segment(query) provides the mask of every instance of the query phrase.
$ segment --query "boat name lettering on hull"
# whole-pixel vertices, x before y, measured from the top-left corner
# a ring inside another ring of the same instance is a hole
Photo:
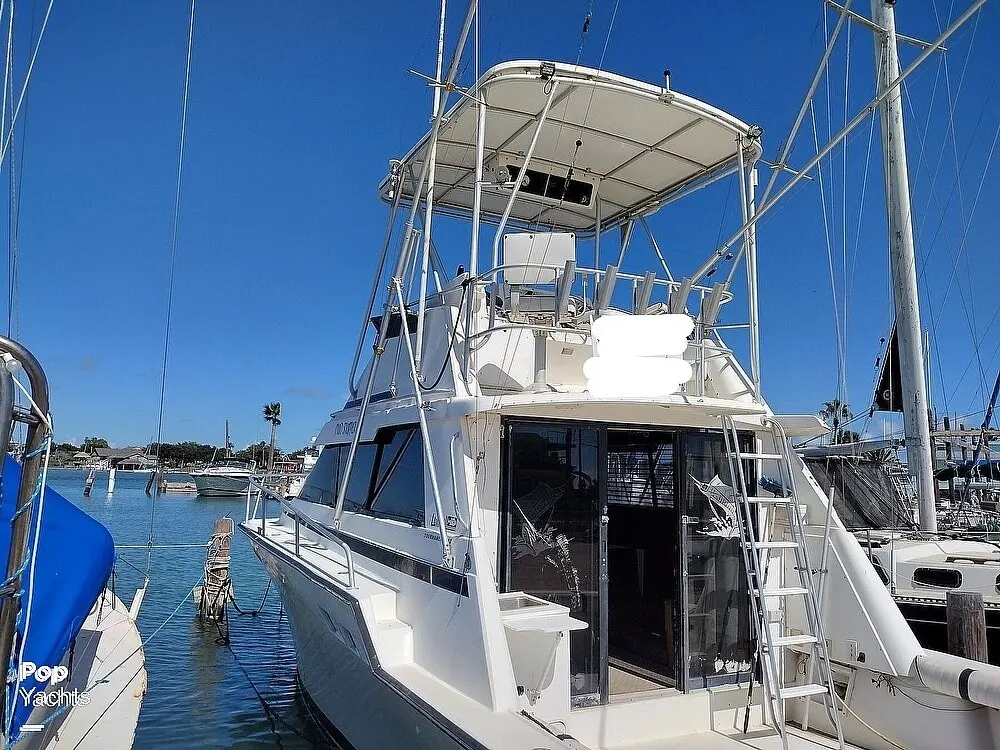
[[[353,436],[357,428],[357,420],[349,420],[336,424],[334,430],[334,434],[336,437],[349,436]]]

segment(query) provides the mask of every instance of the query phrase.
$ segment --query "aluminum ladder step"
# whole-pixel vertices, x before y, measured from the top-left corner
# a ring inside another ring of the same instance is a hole
[[[785,457],[781,454],[775,453],[759,453],[755,452],[749,453],[736,452],[736,458],[743,460],[768,460],[783,461]]]
[[[795,493],[795,468],[787,452],[789,440],[780,424],[772,420],[770,424],[771,441],[754,442],[744,454],[740,449],[741,437],[733,416],[723,416],[722,425],[733,484],[733,499],[743,505],[743,514],[739,516],[740,539],[753,615],[761,635],[757,640],[757,657],[762,666],[761,678],[772,721],[780,738],[782,750],[789,750],[784,701],[818,695],[827,707],[835,733],[839,750],[846,750],[833,683],[832,670],[821,617],[816,605],[816,584],[811,575],[807,541],[802,519],[797,510],[799,500]],[[805,684],[785,684],[781,677],[783,668],[781,656],[785,647],[810,652],[821,671],[813,677],[812,668]],[[801,597],[805,612],[805,628],[795,634],[778,634],[771,631],[770,609],[777,603],[783,611],[791,602],[790,597]],[[772,461],[777,464],[779,489],[774,492],[748,485],[746,461]],[[778,532],[783,539],[775,540],[773,523],[780,515],[783,507],[788,516],[787,533]],[[769,590],[766,583],[772,561],[778,565],[784,580],[775,581],[776,587]],[[794,569],[788,567],[790,560],[783,550],[794,550],[796,561]],[[761,497],[758,492],[776,495],[780,492],[786,496]],[[759,517],[760,523],[754,524],[744,519]]]
[[[771,645],[775,647],[784,647],[798,645],[802,645],[818,643],[816,636],[808,634],[799,634],[795,635],[781,636],[772,637],[771,641]]]
[[[754,589],[755,596],[774,597],[779,597],[805,595],[809,594],[809,589],[802,587],[785,587],[769,590],[764,590]]]
[[[803,685],[796,685],[785,687],[779,689],[779,696],[782,700],[805,697],[829,693],[828,689],[825,685],[817,684],[805,684]]]

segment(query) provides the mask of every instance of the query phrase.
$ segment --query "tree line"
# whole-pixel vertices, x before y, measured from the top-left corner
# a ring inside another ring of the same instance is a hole
[[[226,457],[226,447],[200,443],[193,441],[184,441],[173,443],[152,443],[143,451],[150,457],[158,457],[162,465],[172,467],[207,463],[213,460],[220,460]],[[81,446],[66,442],[53,445],[53,457],[57,458],[56,465],[67,464],[76,453],[83,452],[90,453],[93,448],[106,448],[110,446],[106,439],[87,437]],[[264,466],[272,449],[268,442],[261,441],[233,453],[233,458],[249,462],[253,461],[260,467]],[[274,458],[280,458],[286,454],[277,446],[273,446]]]

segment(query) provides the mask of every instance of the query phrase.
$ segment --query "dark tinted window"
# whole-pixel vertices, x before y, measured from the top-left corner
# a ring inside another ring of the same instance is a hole
[[[335,505],[337,492],[339,488],[339,455],[341,450],[339,446],[327,446],[321,453],[316,464],[308,476],[305,483],[298,496],[299,498],[310,502],[319,503],[331,506]]]
[[[870,559],[876,572],[884,585],[889,585],[890,581],[889,575],[879,559],[871,555]]]
[[[373,514],[405,521],[419,525],[424,525],[424,493],[422,440],[419,431],[414,428],[398,429],[383,438],[376,481],[374,486],[372,510]]]
[[[633,432],[626,433],[608,431],[608,457],[607,500],[609,504],[652,507],[656,506],[674,508],[675,502],[674,446],[672,437],[668,435]]]
[[[959,588],[962,583],[962,575],[960,571],[955,569],[921,568],[917,568],[913,574],[913,583],[917,585],[931,586],[937,588]]]
[[[372,471],[377,459],[377,454],[380,446],[373,443],[362,443],[357,446],[354,463],[350,473],[344,505],[345,510],[356,511],[364,508],[368,499],[372,480]],[[341,478],[346,468],[347,459],[349,452],[349,446],[343,446],[340,452],[340,466]]]

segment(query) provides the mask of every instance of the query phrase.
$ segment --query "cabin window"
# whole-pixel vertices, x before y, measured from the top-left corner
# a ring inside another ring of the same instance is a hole
[[[951,569],[925,568],[916,568],[913,573],[913,583],[917,585],[951,589],[958,588],[962,585],[962,575],[959,570]]]
[[[396,429],[386,436],[380,435],[381,442],[378,467],[372,495],[371,508],[373,515],[405,521],[418,525],[424,525],[424,508],[423,455],[421,435],[416,428]]]
[[[370,493],[374,471],[377,465],[378,453],[381,446],[374,443],[358,443],[354,463],[351,469],[344,501],[344,510],[357,511],[365,509]],[[345,445],[340,450],[340,477],[343,478],[347,465],[347,460],[349,453],[349,446]]]
[[[887,586],[890,584],[890,578],[888,573],[879,559],[872,554],[870,557],[873,567],[883,584]]]
[[[673,508],[675,504],[674,442],[649,439],[648,433],[609,433],[607,495],[608,504],[636,507],[656,507]]]
[[[571,695],[575,706],[598,702],[601,691],[601,653],[604,630],[601,626],[600,578],[601,538],[599,430],[552,424],[518,424],[513,426],[508,442],[507,525],[506,590],[525,592],[568,607],[572,617],[587,623],[587,628],[570,633]]]
[[[300,491],[298,497],[306,501],[331,506],[335,505],[337,493],[339,486],[339,462],[340,446],[327,446],[320,455],[316,464],[310,472],[303,487]]]

